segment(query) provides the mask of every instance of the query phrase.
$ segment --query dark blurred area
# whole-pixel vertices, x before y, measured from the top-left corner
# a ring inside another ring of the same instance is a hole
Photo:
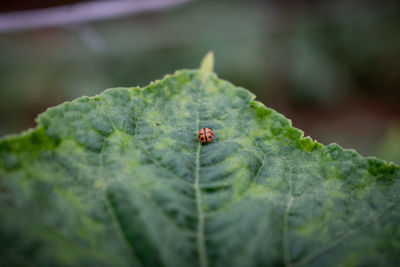
[[[21,131],[35,126],[34,118],[48,107],[85,95],[95,95],[107,88],[118,87],[143,86],[181,68],[197,68],[202,57],[210,50],[214,51],[216,62],[215,70],[220,77],[254,92],[259,100],[292,120],[294,126],[325,145],[335,142],[346,148],[354,148],[364,156],[377,156],[400,164],[400,6],[398,1],[358,1],[352,0],[326,1],[183,1],[178,5],[108,18],[70,24],[14,30],[0,32],[0,136]],[[1,16],[22,10],[26,12],[55,7],[54,1],[39,0],[35,1],[21,1],[0,4],[0,29]],[[63,5],[76,5],[76,1],[65,1],[56,2]],[[144,3],[139,0],[130,0],[134,3]],[[156,4],[162,1],[147,0]],[[84,3],[96,4],[97,0]]]
[[[84,2],[83,1],[77,0],[56,0],[58,1],[50,0],[41,0],[33,1],[25,0],[21,1],[3,1],[0,6],[0,12],[20,11],[23,10],[33,10],[43,8],[55,7],[56,6],[72,4],[80,2]]]

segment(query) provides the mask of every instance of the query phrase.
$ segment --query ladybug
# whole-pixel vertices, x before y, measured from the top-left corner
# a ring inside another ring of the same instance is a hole
[[[203,128],[199,131],[198,136],[198,141],[201,143],[207,143],[212,141],[214,137],[214,134],[212,130],[208,128]]]

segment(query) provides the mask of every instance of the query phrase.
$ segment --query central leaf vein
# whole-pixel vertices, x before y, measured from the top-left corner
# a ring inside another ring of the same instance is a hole
[[[198,218],[197,229],[197,245],[198,249],[199,263],[200,267],[204,267],[208,266],[207,254],[205,242],[204,229],[204,220],[205,218],[202,206],[202,197],[201,190],[199,182],[200,182],[200,159],[201,145],[199,141],[197,145],[196,156],[196,160],[195,177],[194,186],[196,199],[197,213]],[[199,108],[198,108],[196,116],[196,130],[198,130],[200,125]]]
[[[291,176],[289,171],[285,170],[285,173],[288,173],[288,183],[289,187],[286,208],[283,219],[283,232],[282,236],[283,242],[283,255],[285,266],[290,267],[292,266],[291,256],[290,253],[288,226],[288,222],[290,210],[292,206],[294,199],[293,193],[292,190],[292,181]],[[285,160],[284,163],[287,167],[287,164]]]

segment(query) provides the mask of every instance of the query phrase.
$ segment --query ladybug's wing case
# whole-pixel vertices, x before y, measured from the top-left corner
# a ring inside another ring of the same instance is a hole
[[[210,141],[214,138],[214,134],[212,130],[208,128],[206,128],[206,134],[205,132],[206,136],[209,140]]]
[[[199,142],[203,143],[205,139],[205,136],[204,129],[201,129],[198,134],[198,138]]]
[[[205,133],[204,134],[203,128],[201,131],[200,129],[199,136],[199,137],[203,137]]]

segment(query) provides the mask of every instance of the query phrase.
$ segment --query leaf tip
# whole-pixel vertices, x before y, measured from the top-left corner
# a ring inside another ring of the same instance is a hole
[[[202,59],[200,67],[200,72],[202,76],[204,76],[212,72],[213,72],[214,62],[214,54],[211,50],[210,52],[208,52],[206,56]]]

